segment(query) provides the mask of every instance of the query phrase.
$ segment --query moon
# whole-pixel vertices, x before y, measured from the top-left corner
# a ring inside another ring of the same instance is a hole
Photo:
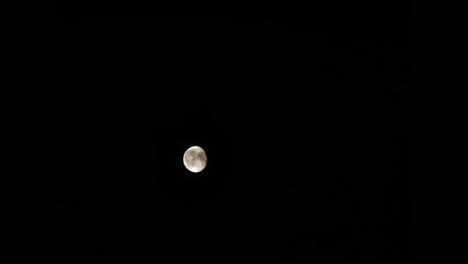
[[[194,173],[198,173],[205,169],[205,168],[207,164],[207,157],[206,153],[201,147],[197,146],[192,146],[186,150],[183,156],[183,162],[186,168],[190,171]]]

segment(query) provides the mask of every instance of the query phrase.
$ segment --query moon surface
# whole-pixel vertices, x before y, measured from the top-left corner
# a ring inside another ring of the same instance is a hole
[[[201,147],[197,146],[192,146],[186,150],[183,156],[183,162],[186,168],[190,171],[196,173],[200,172],[205,169],[205,168],[207,164],[207,158],[206,153]]]

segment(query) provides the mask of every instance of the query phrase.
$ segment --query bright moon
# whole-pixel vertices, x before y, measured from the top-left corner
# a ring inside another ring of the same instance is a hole
[[[196,146],[192,146],[186,150],[183,156],[183,162],[186,168],[190,171],[196,173],[200,172],[206,167],[207,161],[207,157],[205,151],[200,147]]]

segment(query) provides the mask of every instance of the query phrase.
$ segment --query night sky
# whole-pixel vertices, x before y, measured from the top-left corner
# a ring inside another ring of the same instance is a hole
[[[189,15],[153,16],[147,7],[132,8],[142,13],[126,13],[124,8],[107,11],[59,6],[53,22],[54,42],[51,53],[53,85],[58,91],[42,93],[43,103],[32,114],[31,125],[40,140],[32,151],[41,158],[28,167],[28,195],[18,199],[26,206],[17,235],[12,235],[2,254],[4,258],[113,259],[189,260],[198,259],[282,259],[286,260],[403,259],[409,255],[408,246],[409,201],[406,168],[406,136],[399,126],[409,68],[406,56],[410,7],[394,5],[391,12],[382,7],[348,8],[323,7],[294,13],[278,10],[216,16]],[[195,175],[184,168],[181,155],[192,145],[203,146],[208,156],[208,167]]]

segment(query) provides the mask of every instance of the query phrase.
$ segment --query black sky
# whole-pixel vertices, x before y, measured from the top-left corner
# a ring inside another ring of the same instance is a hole
[[[21,236],[13,236],[2,254],[5,258],[129,259],[309,259],[400,259],[408,257],[410,208],[406,170],[406,135],[399,129],[409,68],[406,54],[410,9],[407,5],[395,6],[393,15],[383,7],[344,9],[325,7],[320,11],[256,13],[215,16],[151,16],[146,7],[132,8],[144,15],[125,13],[125,8],[105,12],[90,8],[88,12],[68,6],[58,6],[54,24],[53,65],[54,83],[59,89],[46,99],[32,119],[35,131],[48,140],[37,144],[48,150],[41,152],[41,161],[28,170],[41,177],[31,177],[29,196],[21,198],[21,204],[27,204]],[[183,168],[182,154],[191,145],[203,146],[209,159],[208,168],[197,176]]]

